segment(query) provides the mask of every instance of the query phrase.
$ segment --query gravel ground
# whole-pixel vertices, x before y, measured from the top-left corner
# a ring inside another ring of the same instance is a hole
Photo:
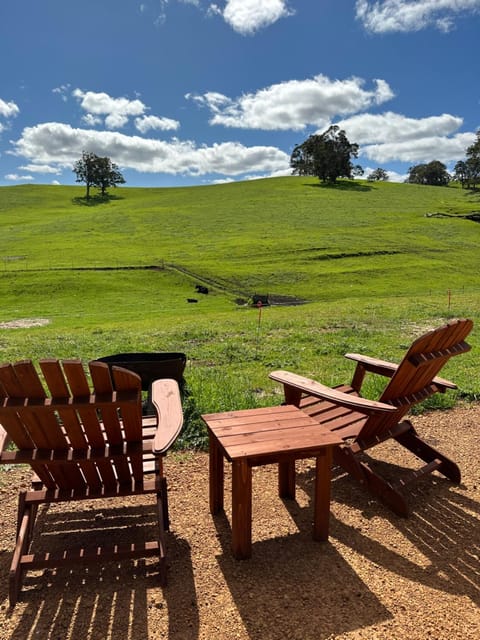
[[[253,523],[253,555],[249,561],[235,561],[230,554],[229,469],[226,475],[226,515],[211,518],[208,507],[208,458],[206,454],[171,454],[166,461],[172,526],[168,538],[169,560],[169,585],[161,590],[154,560],[32,573],[26,577],[22,599],[12,612],[8,608],[7,579],[13,546],[18,487],[28,485],[29,472],[21,469],[0,471],[0,640],[52,639],[215,640],[403,639],[466,640],[480,637],[480,510],[479,445],[480,405],[420,416],[413,420],[422,435],[460,463],[464,480],[459,487],[435,475],[423,480],[409,497],[414,511],[408,520],[397,518],[337,469],[333,471],[331,538],[328,544],[318,544],[311,539],[313,461],[298,462],[297,501],[282,501],[277,497],[276,470],[272,465],[254,470]],[[44,549],[55,549],[57,541],[81,526],[95,528],[95,541],[102,535],[147,535],[155,516],[146,498],[126,502],[114,511],[111,503],[93,503],[67,510],[64,504],[39,513],[40,543]],[[396,474],[399,466],[411,467],[411,458],[397,447],[381,445],[384,470]],[[128,527],[134,517],[136,526]]]

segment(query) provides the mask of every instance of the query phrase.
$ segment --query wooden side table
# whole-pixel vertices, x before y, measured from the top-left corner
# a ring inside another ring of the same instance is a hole
[[[251,557],[252,537],[251,533],[252,519],[252,467],[275,463],[279,464],[279,495],[283,498],[295,498],[295,460],[312,457],[316,457],[316,467],[313,538],[322,541],[328,540],[332,451],[333,447],[341,443],[341,439],[320,426],[317,422],[293,405],[202,415],[208,428],[210,453],[209,468],[210,512],[215,514],[224,509],[224,457],[232,464],[232,551],[237,560]]]

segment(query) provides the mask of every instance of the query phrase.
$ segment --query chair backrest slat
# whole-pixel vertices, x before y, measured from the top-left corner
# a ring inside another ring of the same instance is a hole
[[[138,440],[138,424],[141,424],[141,404],[135,405],[131,404],[122,407],[122,418],[126,442],[133,442]],[[113,380],[115,389],[120,392],[131,389],[132,383],[132,376],[136,377],[138,386],[139,394],[141,390],[141,381],[140,376],[125,369],[113,366],[112,369]],[[137,482],[142,478],[143,472],[143,457],[141,453],[131,456],[130,461],[134,478]]]
[[[117,409],[113,406],[105,406],[102,410],[103,423],[107,440],[111,446],[121,444],[124,440],[121,428],[121,424]],[[114,390],[109,367],[106,363],[96,362],[89,362],[89,368],[95,392],[99,394],[112,393]],[[116,474],[119,478],[128,478],[130,473],[128,460],[124,457],[114,462]],[[129,389],[131,389],[131,380],[130,385]]]

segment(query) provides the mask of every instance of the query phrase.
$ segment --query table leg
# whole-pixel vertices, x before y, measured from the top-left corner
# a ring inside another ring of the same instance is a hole
[[[284,461],[278,463],[278,475],[279,494],[280,498],[295,499],[295,460]]]
[[[252,535],[252,469],[245,458],[232,461],[232,547],[233,555],[238,559],[245,559],[251,557]]]
[[[313,539],[320,541],[327,541],[329,530],[330,506],[331,473],[332,457],[332,447],[324,447],[316,458],[315,493]]]
[[[223,510],[224,506],[224,469],[223,452],[218,443],[214,435],[209,434],[209,491],[210,511],[212,515],[216,514]]]

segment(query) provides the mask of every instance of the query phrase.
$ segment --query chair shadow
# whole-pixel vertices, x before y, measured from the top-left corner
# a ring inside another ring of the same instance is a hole
[[[198,638],[199,620],[190,549],[187,541],[167,532],[167,562],[175,565],[168,571],[168,586],[161,588],[157,558],[108,562],[100,561],[96,564],[79,565],[27,573],[25,577],[19,603],[26,605],[9,640],[22,640],[33,637],[112,638],[147,638],[149,611],[155,607],[162,610],[159,614],[168,617],[168,639],[193,640]],[[83,511],[63,511],[41,508],[37,520],[34,542],[36,551],[52,552],[65,548],[67,543],[84,547],[122,541],[123,536],[132,542],[155,538],[156,518],[152,504],[108,509],[87,509]],[[0,599],[7,599],[7,581],[0,581]],[[7,576],[11,555],[6,559],[1,559]],[[177,615],[180,607],[183,615]]]
[[[215,527],[223,551],[217,560],[236,606],[250,637],[272,640],[283,640],[287,638],[301,638],[305,640],[321,640],[384,621],[392,617],[390,613],[332,545],[315,542],[311,537],[311,523],[308,519],[307,531],[255,542],[253,544],[252,560],[237,561],[230,550],[231,534],[230,523],[225,513],[214,516]]]
[[[430,562],[421,565],[364,534],[349,524],[331,515],[331,537],[337,540],[378,565],[407,579],[449,594],[469,597],[475,604],[480,605],[480,507],[479,503],[458,492],[448,479],[435,475],[429,475],[408,492],[407,499],[411,509],[410,518],[402,518],[395,515],[376,498],[364,490],[340,468],[334,467],[332,481],[332,500],[361,510],[362,516],[370,520],[376,517],[384,518]],[[401,476],[407,469],[386,462],[375,460],[375,468],[385,477]],[[297,473],[297,482],[309,496],[311,503],[314,472],[313,467],[305,474]]]

